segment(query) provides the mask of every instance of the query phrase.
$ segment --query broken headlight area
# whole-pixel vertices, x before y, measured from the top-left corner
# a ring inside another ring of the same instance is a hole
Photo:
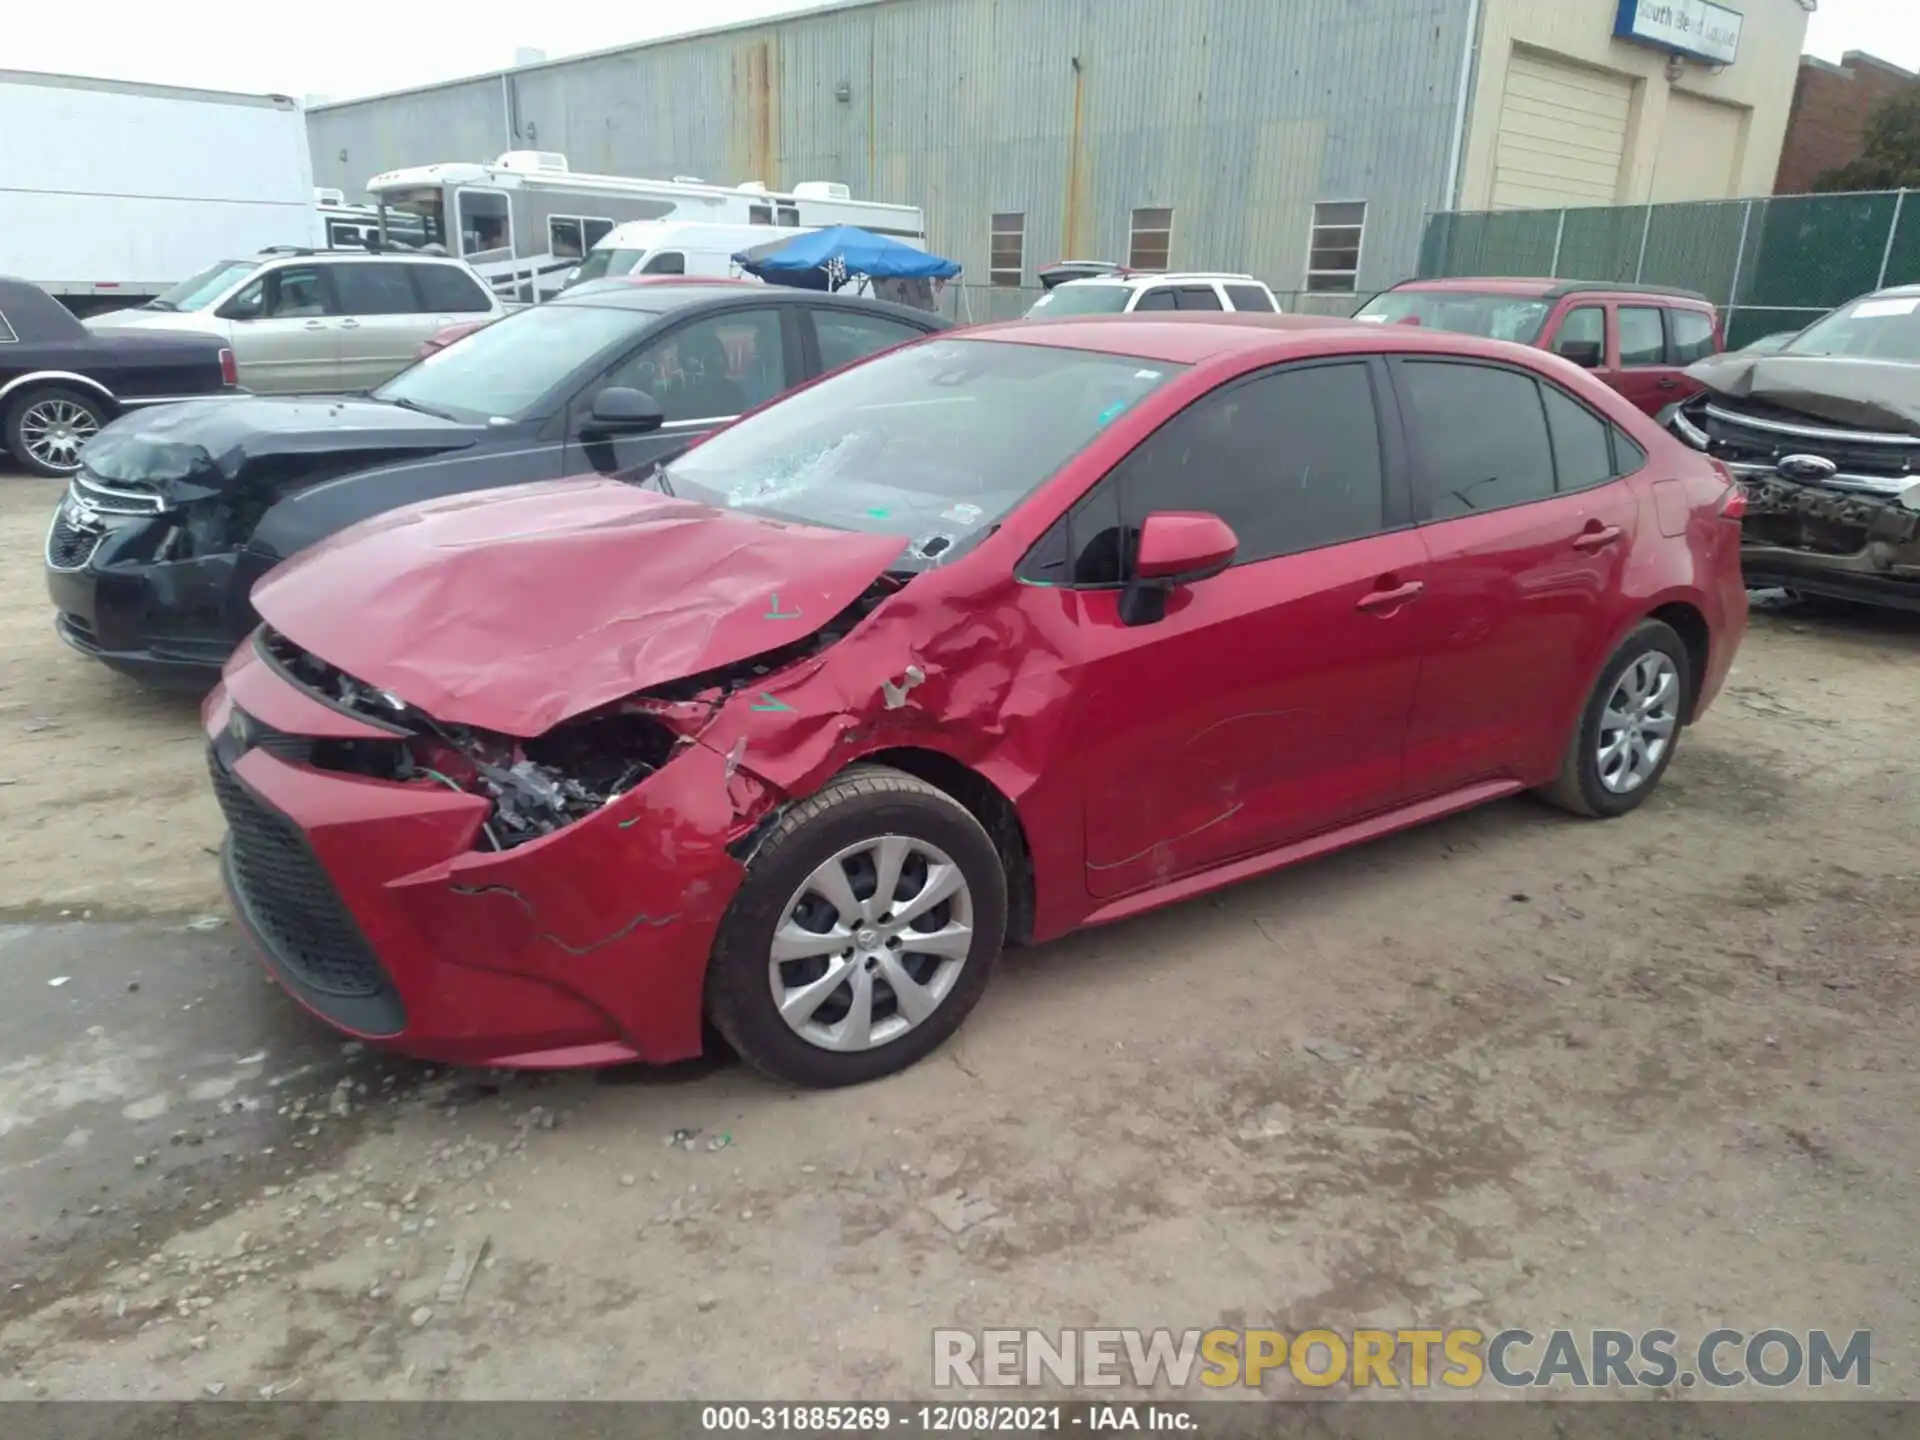
[[[439,721],[388,692],[355,679],[263,626],[257,644],[284,676],[312,693],[391,732],[392,738],[316,739],[260,738],[260,747],[317,768],[398,783],[428,782],[490,800],[492,808],[476,843],[481,848],[504,851],[587,818],[659,770],[688,740],[658,717],[618,706],[562,723],[539,737],[526,740]]]
[[[1920,538],[1920,482],[1904,497],[1892,498],[1764,479],[1748,479],[1744,483],[1747,501],[1743,535],[1751,542],[1835,555],[1852,555],[1874,544],[1895,551],[1913,547]],[[1920,562],[1920,552],[1911,558],[1901,557],[1906,563]]]

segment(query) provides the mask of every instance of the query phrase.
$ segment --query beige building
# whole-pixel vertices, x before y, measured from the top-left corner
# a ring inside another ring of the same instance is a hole
[[[1783,143],[1811,0],[1498,0],[1481,0],[1455,209],[1479,210],[1719,199],[1770,194]]]

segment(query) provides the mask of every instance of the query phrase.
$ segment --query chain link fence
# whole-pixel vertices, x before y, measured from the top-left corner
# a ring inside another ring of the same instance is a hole
[[[1428,216],[1419,263],[1419,276],[1545,276],[1594,281],[1663,284],[1700,290],[1722,309],[1730,349],[1776,332],[1802,328],[1827,310],[1874,289],[1920,280],[1920,191],[1905,190],[1618,207],[1438,213]]]

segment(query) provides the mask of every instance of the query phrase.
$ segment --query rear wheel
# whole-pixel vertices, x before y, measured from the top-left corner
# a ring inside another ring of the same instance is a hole
[[[1673,756],[1691,698],[1689,691],[1690,660],[1684,643],[1673,629],[1659,620],[1646,620],[1636,627],[1608,661],[1588,699],[1556,780],[1541,792],[1546,799],[1576,814],[1604,818],[1622,815],[1639,806],[1657,786]]]
[[[707,1008],[714,1025],[744,1059],[769,1075],[792,1084],[823,1087],[858,1083],[898,1071],[927,1055],[955,1032],[984,991],[1003,942],[1007,909],[1007,880],[998,852],[978,820],[950,795],[914,777],[882,766],[852,769],[786,815],[757,851],[717,937],[707,979]]]
[[[7,449],[22,466],[42,476],[66,476],[78,471],[80,449],[107,421],[106,411],[100,400],[63,387],[40,387],[17,397],[8,413],[6,428]]]

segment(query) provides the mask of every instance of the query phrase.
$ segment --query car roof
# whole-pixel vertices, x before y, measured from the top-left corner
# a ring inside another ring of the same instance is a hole
[[[278,260],[307,257],[350,263],[378,262],[433,263],[443,264],[459,260],[456,256],[426,254],[406,249],[363,250],[359,249],[331,249],[322,247],[272,246],[263,249],[253,256],[242,259],[218,262],[222,264],[263,264]]]
[[[756,305],[808,304],[898,318],[929,330],[948,329],[953,323],[935,312],[875,299],[766,284],[745,284],[729,279],[691,280],[681,283],[651,283],[641,277],[624,288],[597,288],[583,295],[565,291],[543,304],[621,309],[661,315],[697,306],[750,301]]]
[[[1262,284],[1251,274],[1232,272],[1166,272],[1136,273],[1120,269],[1110,274],[1095,274],[1066,281],[1056,288],[1099,286],[1145,287],[1151,285],[1168,283],[1217,282],[1247,284]]]
[[[1490,276],[1478,277],[1461,276],[1407,280],[1390,288],[1396,291],[1461,291],[1514,295],[1545,299],[1556,299],[1580,293],[1612,293],[1668,297],[1710,304],[1704,293],[1688,288],[1630,282],[1588,281],[1541,277]]]
[[[1265,364],[1344,350],[1357,353],[1426,352],[1511,360],[1519,355],[1535,361],[1544,352],[1475,336],[1403,326],[1379,326],[1336,317],[1255,312],[1179,312],[1175,311],[1059,318],[1040,326],[1026,321],[1010,321],[968,329],[954,338],[987,340],[1088,351],[1190,366],[1237,355]]]

